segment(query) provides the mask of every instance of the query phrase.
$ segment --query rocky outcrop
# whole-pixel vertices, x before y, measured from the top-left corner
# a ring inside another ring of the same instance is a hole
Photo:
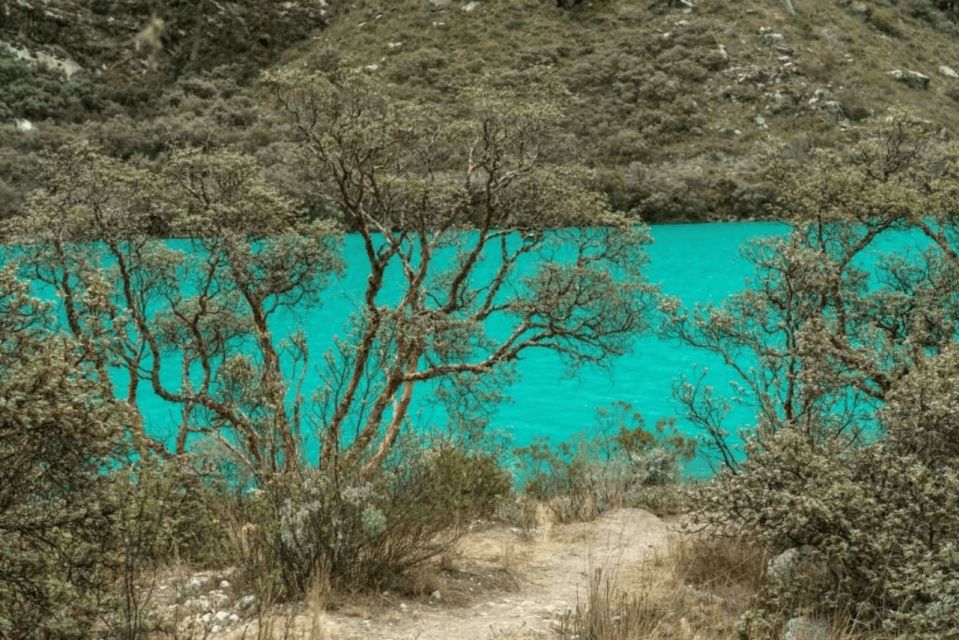
[[[889,76],[894,79],[905,84],[910,87],[916,89],[927,89],[930,83],[930,77],[917,71],[909,70],[895,69],[888,72]]]

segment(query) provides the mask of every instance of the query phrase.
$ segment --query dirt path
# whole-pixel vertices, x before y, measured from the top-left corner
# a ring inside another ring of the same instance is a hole
[[[639,509],[625,509],[609,513],[590,523],[556,526],[531,539],[524,539],[515,531],[499,528],[467,536],[461,543],[462,568],[448,573],[476,577],[496,567],[513,578],[512,588],[504,590],[466,586],[470,579],[459,581],[449,596],[390,602],[385,601],[374,609],[342,609],[329,614],[331,636],[343,640],[495,640],[546,638],[556,620],[583,598],[590,574],[597,570],[609,573],[640,560],[652,550],[663,545],[668,533],[667,525],[654,515]]]

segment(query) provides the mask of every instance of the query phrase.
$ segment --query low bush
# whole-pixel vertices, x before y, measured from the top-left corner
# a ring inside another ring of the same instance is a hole
[[[520,467],[520,475],[525,481],[523,492],[531,498],[548,504],[560,522],[591,519],[609,509],[623,506],[646,507],[660,513],[675,511],[682,503],[684,489],[679,482],[682,462],[692,459],[695,453],[695,443],[678,433],[670,421],[659,422],[653,430],[648,430],[639,414],[633,412],[628,404],[617,404],[610,410],[600,409],[596,430],[590,435],[582,435],[553,448],[547,440],[539,441],[515,451]]]
[[[464,452],[445,444],[421,449],[406,447],[396,463],[371,479],[356,473],[331,474],[321,470],[305,470],[301,478],[268,486],[254,494],[245,507],[243,532],[237,531],[243,572],[259,591],[266,589],[280,598],[300,596],[318,569],[328,575],[334,589],[353,590],[381,586],[398,573],[446,551],[474,520],[493,516],[503,498],[511,493],[511,479],[490,455]]]

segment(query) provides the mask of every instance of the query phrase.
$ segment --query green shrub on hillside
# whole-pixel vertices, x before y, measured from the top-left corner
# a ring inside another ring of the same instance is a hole
[[[0,124],[16,118],[35,120],[81,121],[101,108],[103,100],[99,97],[93,85],[84,80],[71,80],[56,72],[33,70],[28,63],[17,58],[12,52],[0,47]]]

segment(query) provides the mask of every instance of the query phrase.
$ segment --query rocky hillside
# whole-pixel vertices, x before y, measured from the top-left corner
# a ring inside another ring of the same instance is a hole
[[[283,181],[284,131],[260,109],[256,91],[257,72],[272,65],[334,60],[382,77],[404,95],[453,106],[457,89],[478,81],[521,84],[530,68],[548,72],[569,91],[567,148],[597,169],[602,185],[617,205],[653,220],[763,215],[770,195],[761,178],[764,153],[783,144],[795,155],[815,146],[835,144],[864,121],[894,108],[908,108],[950,137],[959,130],[959,3],[943,0],[495,0],[389,0],[262,2],[255,0],[6,0],[0,9],[0,215],[14,213],[25,190],[33,187],[36,155],[72,139],[91,138],[119,157],[161,158],[172,145],[234,145],[258,156]]]

